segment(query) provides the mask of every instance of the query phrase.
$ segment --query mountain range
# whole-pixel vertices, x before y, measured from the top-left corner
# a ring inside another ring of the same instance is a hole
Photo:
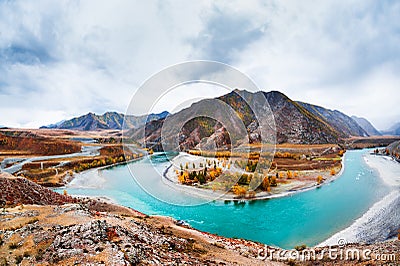
[[[277,91],[252,93],[245,90],[236,90],[215,99],[223,101],[234,109],[248,133],[250,143],[260,141],[260,126],[247,102],[252,102],[259,94],[263,94],[269,103],[273,116],[276,129],[276,143],[297,143],[302,144],[337,143],[342,139],[352,136],[369,136],[369,133],[352,118],[336,110],[331,110],[318,106],[306,103],[293,101],[282,93]],[[239,128],[240,126],[234,119],[216,120],[206,117],[198,117],[186,122],[178,134],[180,149],[197,148],[201,147],[207,149],[210,145],[214,145],[218,148],[223,148],[230,145],[232,141],[229,131],[218,121],[224,122],[232,128]],[[148,122],[145,128],[130,130],[128,135],[137,140],[145,141],[157,149],[161,140],[161,132],[165,119]],[[186,117],[191,117],[203,110],[208,110],[213,116],[221,112],[206,100],[202,100],[174,114],[169,115],[167,119],[177,123]],[[176,143],[173,138],[177,135],[173,129],[163,128],[163,143],[170,141]],[[267,115],[258,119],[268,119]]]
[[[360,117],[354,116],[350,117],[361,127],[369,134],[367,135],[374,136],[380,136],[383,134],[377,130],[367,119]]]
[[[93,113],[89,112],[88,114],[68,120],[66,120],[50,125],[41,127],[41,128],[64,129],[80,130],[87,131],[91,130],[112,129],[125,129],[138,128],[144,126],[147,122],[164,118],[169,114],[166,110],[163,112],[158,114],[154,114],[138,116],[129,115],[125,116],[124,114],[115,112],[107,112],[102,115],[97,115]]]
[[[240,123],[232,116],[216,120],[210,117],[221,117],[225,114],[207,99],[194,103],[189,107],[173,114],[166,112],[140,116],[128,116],[115,112],[107,112],[102,115],[91,113],[46,127],[51,128],[82,130],[120,129],[128,130],[126,134],[135,140],[139,140],[156,145],[161,142],[161,129],[167,119],[174,126],[169,129],[163,128],[163,138],[176,143],[178,138],[179,145],[184,149],[202,146],[209,147],[214,144],[219,148],[231,145],[233,141],[244,141],[242,140],[235,140],[235,136],[231,136],[227,127],[238,129],[243,124],[248,134],[248,138],[251,143],[260,141],[260,120],[267,120],[269,116],[263,114],[256,119],[254,114],[248,103],[254,103],[255,108],[262,108],[255,100],[262,94],[268,102],[273,115],[276,132],[276,143],[299,143],[304,144],[337,143],[342,139],[354,136],[369,136],[380,135],[379,131],[375,129],[369,121],[364,118],[350,117],[342,112],[307,103],[292,100],[282,93],[278,91],[265,92],[261,91],[253,93],[245,90],[235,90],[227,94],[216,98],[230,106],[236,113],[240,119]],[[189,117],[196,117],[187,121],[179,129],[178,135],[176,129],[180,122]],[[197,117],[201,112],[209,112],[209,116]]]
[[[381,132],[385,135],[398,135],[399,137],[400,133],[400,122],[399,122],[395,124],[387,130]]]

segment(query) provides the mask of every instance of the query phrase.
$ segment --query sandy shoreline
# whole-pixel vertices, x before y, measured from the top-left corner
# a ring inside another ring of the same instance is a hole
[[[389,156],[377,155],[369,154],[369,153],[364,156],[364,158],[365,162],[369,165],[368,166],[378,171],[381,178],[385,183],[386,184],[391,187],[395,187],[399,188],[400,186],[400,163],[397,162],[390,157]]]
[[[398,222],[400,218],[400,214],[397,207],[400,205],[400,195],[398,191],[392,191],[392,192],[376,203],[365,213],[348,227],[332,236],[328,239],[317,245],[318,246],[329,246],[338,245],[338,243],[361,243],[365,243],[369,244],[377,242],[382,242],[395,237],[398,229]]]
[[[391,192],[382,199],[374,204],[369,210],[356,220],[347,228],[335,234],[328,239],[319,244],[318,246],[322,246],[337,245],[339,240],[344,240],[348,243],[373,243],[389,239],[395,236],[400,226],[400,212],[399,208],[400,204],[400,164],[388,156],[374,155],[367,152],[363,157],[368,166],[378,171],[380,178],[387,186],[391,188]]]

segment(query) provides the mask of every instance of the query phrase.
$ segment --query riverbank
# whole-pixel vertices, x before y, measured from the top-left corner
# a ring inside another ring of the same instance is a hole
[[[391,187],[398,188],[400,187],[400,164],[391,157],[389,156],[369,154],[369,153],[364,156],[365,162],[372,168],[377,170],[379,173],[379,175],[386,184]]]
[[[102,265],[127,265],[131,264],[148,265],[274,265],[301,264],[308,265],[317,261],[319,265],[331,265],[336,262],[345,265],[377,265],[382,254],[386,254],[385,261],[393,263],[399,262],[398,252],[400,245],[400,241],[396,240],[370,245],[349,245],[345,247],[332,247],[310,248],[304,247],[304,251],[288,250],[247,240],[228,238],[204,232],[182,225],[172,218],[160,216],[148,216],[128,208],[102,201],[79,199],[77,203],[70,203],[71,197],[54,193],[46,188],[41,188],[41,194],[53,194],[61,199],[58,206],[43,202],[43,197],[32,198],[37,192],[36,185],[26,179],[0,175],[0,180],[5,181],[9,178],[19,181],[7,186],[12,190],[0,191],[0,195],[5,198],[14,196],[16,207],[8,206],[0,214],[0,254],[1,262],[7,264],[21,264],[68,265],[79,264]],[[347,250],[356,250],[361,254],[359,259],[355,259],[338,256],[329,256],[332,249],[336,255],[341,249],[345,255]],[[20,191],[20,185],[26,183],[24,193],[16,194],[12,191]],[[302,254],[311,254],[309,258],[302,259]],[[364,250],[370,250],[366,257],[362,254]],[[28,204],[27,199],[34,201]]]
[[[250,197],[239,197],[232,192],[228,191],[221,191],[215,190],[180,184],[176,173],[177,169],[179,172],[179,167],[187,162],[191,165],[193,164],[197,165],[207,160],[211,160],[212,164],[215,159],[206,157],[196,156],[187,153],[181,152],[176,157],[172,159],[171,164],[163,171],[163,177],[170,185],[179,190],[213,200],[233,201],[250,200],[264,200],[289,196],[298,193],[307,191],[321,187],[332,182],[341,176],[344,170],[344,166],[345,154],[343,155],[339,172],[332,176],[329,170],[320,170],[298,171],[300,178],[297,180],[293,179],[288,183],[281,183],[276,187],[272,188],[270,192],[261,191]],[[316,178],[301,178],[304,176],[321,176],[324,181],[318,185]],[[225,168],[224,171],[229,170]]]
[[[339,240],[344,240],[348,243],[372,243],[384,241],[392,238],[396,238],[399,233],[400,227],[400,164],[395,161],[389,156],[377,155],[366,153],[363,157],[366,164],[377,171],[381,179],[387,186],[391,188],[391,192],[381,200],[377,202],[365,213],[350,226],[334,235],[320,244],[319,246],[333,245],[337,244]]]
[[[106,182],[106,180],[102,180],[100,179],[98,174],[97,174],[99,171],[111,168],[122,165],[124,165],[138,161],[143,159],[145,157],[143,156],[138,158],[129,160],[130,161],[126,161],[115,163],[108,165],[91,168],[77,173],[75,172],[68,176],[68,178],[64,179],[64,183],[62,187],[59,188],[61,188],[66,187],[64,188],[68,188],[72,183],[73,185],[76,179],[79,175],[92,175],[93,179],[91,180],[87,179],[83,179],[86,181],[90,181],[93,185],[87,184],[88,183],[82,184],[80,185],[83,187],[98,187],[100,186],[102,182]],[[81,179],[78,180],[82,181]]]

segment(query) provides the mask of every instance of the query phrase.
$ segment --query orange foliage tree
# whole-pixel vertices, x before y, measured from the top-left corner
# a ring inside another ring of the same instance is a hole
[[[264,190],[269,192],[270,190],[270,184],[268,176],[266,177],[265,177],[262,183],[262,187]]]
[[[240,186],[236,184],[232,187],[232,190],[235,195],[242,196],[242,197],[246,195],[247,189],[247,188]]]
[[[289,179],[293,178],[293,173],[291,171],[287,171],[287,178]]]

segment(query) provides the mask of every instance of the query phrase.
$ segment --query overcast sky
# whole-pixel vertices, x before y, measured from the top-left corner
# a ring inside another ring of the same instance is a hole
[[[131,98],[138,87],[152,75],[166,67],[183,61],[203,59],[219,61],[233,66],[250,76],[263,91],[279,90],[294,100],[299,100],[342,111],[347,114],[366,117],[379,129],[385,129],[400,120],[400,1],[277,1],[94,1],[0,1],[0,125],[16,127],[37,127],[90,112],[102,113],[109,111],[125,112]],[[173,101],[185,101],[176,97]]]

